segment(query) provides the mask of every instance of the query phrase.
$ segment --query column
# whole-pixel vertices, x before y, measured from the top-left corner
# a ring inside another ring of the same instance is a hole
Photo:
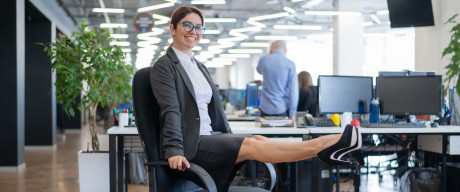
[[[0,73],[0,117],[1,121],[0,130],[0,151],[2,152],[0,160],[0,171],[18,171],[25,168],[24,153],[24,124],[25,120],[24,116],[25,112],[25,39],[24,31],[25,25],[25,0],[8,0],[6,1],[0,1],[0,17],[2,21],[2,35],[0,35],[2,46],[0,46],[0,64],[1,68]]]

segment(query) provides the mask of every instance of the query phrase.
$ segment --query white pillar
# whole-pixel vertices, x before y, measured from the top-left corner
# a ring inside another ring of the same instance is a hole
[[[333,32],[334,36],[333,55],[333,75],[364,75],[364,63],[363,28],[362,24],[363,20],[362,16],[333,16]],[[334,11],[361,12],[362,10],[363,1],[359,0],[334,0]]]

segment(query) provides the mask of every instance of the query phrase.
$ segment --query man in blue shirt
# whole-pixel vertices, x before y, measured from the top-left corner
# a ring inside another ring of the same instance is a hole
[[[288,116],[294,120],[295,114],[297,110],[298,100],[298,81],[295,64],[285,56],[287,50],[285,41],[278,40],[272,43],[270,47],[270,54],[260,58],[257,68],[257,72],[263,76],[262,86],[263,86],[260,105],[261,116]]]

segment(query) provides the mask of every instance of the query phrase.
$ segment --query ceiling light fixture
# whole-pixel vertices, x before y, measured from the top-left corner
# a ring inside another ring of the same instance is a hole
[[[155,25],[167,24],[169,22],[170,18],[162,15],[157,14],[153,14],[152,17],[156,19],[154,22]]]
[[[127,24],[117,23],[104,23],[100,24],[100,27],[103,28],[116,28],[120,27],[121,28],[127,28]]]
[[[229,48],[228,53],[241,53],[246,54],[244,53],[248,54],[261,53],[263,53],[263,50],[261,49],[230,49]]]
[[[289,16],[289,13],[287,12],[282,12],[280,13],[270,14],[259,16],[252,17],[248,18],[248,20],[257,21],[271,19],[283,17]]]
[[[233,23],[237,21],[237,19],[235,18],[205,18],[205,23],[225,23],[223,22],[228,23]]]
[[[222,58],[250,58],[250,54],[220,54],[219,56]]]
[[[312,26],[296,25],[274,25],[273,28],[276,29],[289,29],[306,30],[322,30],[322,26]]]
[[[203,34],[219,34],[222,33],[218,30],[205,30],[205,33]]]
[[[191,1],[191,4],[224,4],[227,2],[224,0],[195,0]]]
[[[376,15],[384,15],[389,14],[389,10],[383,10],[375,12],[378,14]]]
[[[93,10],[93,12],[102,13],[124,13],[125,11],[125,9],[109,8],[93,8],[92,12]]]
[[[283,10],[292,14],[293,14],[297,12],[293,9],[289,7],[284,7]]]
[[[171,7],[175,5],[175,3],[162,3],[164,4],[159,4],[151,6],[145,7],[144,7],[137,9],[137,12],[143,12],[159,9],[164,8]]]
[[[363,15],[359,12],[352,12],[334,11],[305,11],[304,14],[307,15],[325,16],[360,16]]]
[[[255,36],[254,38],[257,40],[297,40],[297,37],[295,36]]]
[[[297,2],[304,1],[306,0],[290,0],[293,2]]]
[[[372,24],[374,23],[370,21],[368,22],[363,22],[362,25],[366,27],[374,25]]]
[[[201,39],[199,43],[202,44],[209,44],[210,43],[210,39]]]
[[[125,39],[129,37],[129,35],[127,34],[111,34],[111,37],[117,39]]]
[[[246,42],[244,43],[240,43],[240,46],[243,47],[265,47],[265,48],[269,47],[270,44],[268,43],[262,43],[250,42]]]
[[[376,15],[373,14],[370,16],[372,20],[373,20],[378,24],[380,24],[381,21],[380,20]]]
[[[308,8],[313,7],[317,5],[318,5],[324,1],[325,0],[312,0],[308,2],[303,6],[301,7],[304,8]]]
[[[130,48],[126,48],[122,49],[122,52],[127,53],[133,52],[132,51],[132,49]],[[128,57],[128,56],[127,55],[127,57]],[[130,56],[129,55],[129,57],[130,57]]]
[[[130,46],[130,42],[124,41],[115,41],[108,43],[113,46],[115,45],[116,46]]]

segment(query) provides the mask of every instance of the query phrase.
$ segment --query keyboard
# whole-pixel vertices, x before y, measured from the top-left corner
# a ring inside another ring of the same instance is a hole
[[[263,117],[264,119],[269,120],[282,120],[287,119],[285,117],[281,116],[267,116]]]
[[[423,122],[410,123],[408,122],[396,122],[392,123],[369,123],[361,124],[361,127],[374,128],[426,128],[426,124]]]
[[[334,122],[330,119],[322,118],[314,118],[314,122],[317,128],[318,127],[333,127],[335,126]]]

